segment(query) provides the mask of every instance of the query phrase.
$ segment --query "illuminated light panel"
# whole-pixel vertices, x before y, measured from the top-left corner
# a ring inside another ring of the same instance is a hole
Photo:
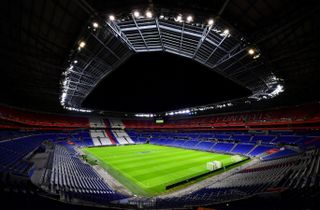
[[[114,15],[110,15],[109,18],[110,21],[114,21],[115,20],[115,16]]]
[[[190,14],[187,18],[187,22],[192,22],[193,20],[193,18]]]
[[[182,15],[178,15],[175,19],[176,22],[182,22]]]
[[[255,54],[255,50],[251,48],[248,50],[249,55],[250,54],[251,55]]]
[[[100,25],[96,22],[93,22],[92,25],[94,28],[98,28],[99,26]]]
[[[148,11],[146,13],[146,17],[148,18],[152,18],[153,15],[152,12]]]
[[[136,16],[136,18],[140,17],[140,12],[138,11],[134,11],[133,14],[135,18]]]
[[[118,58],[117,65],[111,66],[115,68],[128,58],[131,54],[143,52],[156,51],[165,51],[176,54],[196,60],[212,69],[220,69],[224,68],[223,63],[233,61],[237,63],[238,55],[252,55],[252,59],[257,59],[260,55],[260,51],[256,48],[250,48],[251,43],[247,43],[240,33],[232,28],[227,28],[227,26],[216,22],[213,18],[204,19],[204,22],[207,27],[203,27],[203,23],[187,24],[183,24],[184,21],[188,23],[194,21],[191,15],[185,16],[182,14],[173,15],[161,13],[157,16],[147,9],[143,15],[137,10],[133,10],[131,14],[132,18],[125,17],[117,18],[118,21],[110,23],[116,19],[114,15],[107,16],[109,21],[101,29],[102,32],[108,32],[108,38],[112,38],[117,44],[109,50]],[[104,47],[103,44],[99,46],[95,46],[90,43],[86,46],[86,41],[97,34],[82,34],[83,39],[78,42],[78,49],[69,61],[71,63],[62,74],[63,77],[61,83],[62,89],[60,98],[62,106],[76,109],[81,108],[81,104],[100,79],[104,76],[107,71],[103,72],[97,78],[90,76],[91,67],[84,71],[81,65],[74,65],[78,63],[85,64],[85,61],[76,54],[85,53],[80,50],[85,47],[88,47],[88,55],[91,51],[91,48],[100,47]],[[271,71],[263,78],[264,86],[257,83],[258,87],[267,87],[263,88],[255,89],[256,83],[247,88],[254,91],[251,98],[261,98],[265,96],[268,98],[283,92],[283,87],[276,85],[281,85],[281,81],[275,80],[270,81],[266,78],[273,75]],[[180,110],[166,113],[167,115],[188,114],[192,114],[198,111],[227,107],[228,104],[203,106],[186,110]],[[93,20],[88,29],[99,27],[99,24]],[[83,81],[79,82],[78,80],[79,74],[83,78],[89,78],[92,82]],[[219,49],[223,55],[209,55],[213,52],[216,52],[215,48]],[[209,39],[213,35],[221,36],[217,41]],[[179,33],[184,38],[175,38],[172,34]],[[213,63],[211,58],[218,56],[218,62]],[[150,33],[161,41],[154,41],[158,39],[148,37]],[[188,35],[188,39],[192,44],[187,43],[184,35]],[[203,49],[210,48],[214,50],[208,53]],[[182,48],[175,47],[174,43],[179,43]],[[153,116],[150,114],[142,113],[144,117]],[[233,46],[232,51],[228,48],[232,46],[224,47],[228,44]],[[164,39],[167,41],[166,45],[161,44]],[[127,52],[124,48],[123,44],[128,46]],[[132,33],[138,36],[125,36]],[[230,31],[234,32],[234,37],[230,35]],[[155,21],[147,20],[153,17]],[[131,24],[122,24],[122,22],[127,22]],[[145,46],[140,46],[143,41]],[[93,33],[90,30],[85,33]],[[101,37],[95,37],[95,39],[101,39]],[[134,22],[137,17],[139,21]],[[161,32],[166,30],[166,34]],[[102,39],[100,43],[105,43]],[[229,68],[233,64],[226,66]],[[148,48],[149,43],[152,47]],[[202,58],[198,57],[201,53]],[[173,20],[178,23],[172,23]],[[215,27],[210,27],[215,24]],[[179,25],[183,26],[180,29]],[[236,39],[240,36],[240,39]]]
[[[210,26],[214,24],[214,20],[213,19],[209,19],[208,21],[208,25],[210,25]]]
[[[79,44],[80,49],[81,48],[84,48],[86,44],[84,41],[81,41]]]

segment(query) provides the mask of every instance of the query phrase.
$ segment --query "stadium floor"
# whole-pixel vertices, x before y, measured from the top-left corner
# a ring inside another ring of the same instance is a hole
[[[86,148],[83,151],[88,155],[88,159],[94,160],[98,160],[98,164],[106,170],[115,178],[135,194],[147,196],[162,193],[166,191],[166,187],[201,175],[209,172],[206,166],[207,162],[216,160],[222,162],[224,167],[226,166],[234,164],[242,160],[234,160],[231,155],[221,154],[171,147],[146,144],[141,145],[119,146],[96,147]]]

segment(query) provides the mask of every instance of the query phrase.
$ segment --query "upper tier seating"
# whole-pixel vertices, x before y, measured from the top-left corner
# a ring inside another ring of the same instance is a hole
[[[89,123],[91,128],[106,128],[106,125],[103,119],[99,117],[90,117],[89,119]]]
[[[4,119],[29,125],[38,126],[61,127],[74,127],[89,128],[89,122],[88,118],[84,117],[66,116],[50,114],[39,113],[24,111],[6,107],[1,107],[0,105],[0,119]]]
[[[312,123],[320,121],[320,104],[314,104],[312,105],[305,105],[297,107],[284,108],[273,110],[257,112],[248,112],[229,114],[218,114],[213,116],[205,117],[197,117],[189,119],[168,120],[165,124],[157,124],[152,120],[123,120],[124,124],[126,128],[204,128],[235,127],[235,126],[243,129],[247,129],[246,126],[256,127],[268,125],[270,127],[276,127],[281,125],[294,124],[300,125],[301,127],[305,127],[304,123]]]
[[[98,128],[167,128],[195,128],[218,129],[225,128],[246,130],[249,128],[255,128],[266,129],[273,128],[275,129],[288,128],[288,124],[297,128],[303,128],[310,127],[319,128],[320,116],[320,103],[307,105],[263,111],[222,114],[217,114],[213,116],[197,117],[186,119],[169,119],[165,124],[157,124],[152,120],[132,120],[127,119],[123,120],[116,118],[103,119],[92,116],[89,117],[67,116],[52,114],[40,113],[25,111],[7,107],[0,106],[0,119],[7,122],[0,124],[0,126],[6,127],[17,128],[23,126],[34,126],[58,128],[90,128],[89,118],[91,118],[91,126]],[[234,136],[234,138],[243,138],[238,136]],[[10,122],[18,123],[11,125]]]

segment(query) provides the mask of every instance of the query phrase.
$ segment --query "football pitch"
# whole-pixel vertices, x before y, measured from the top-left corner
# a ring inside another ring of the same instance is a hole
[[[86,153],[89,160],[96,160],[98,164],[121,183],[134,193],[138,195],[150,196],[165,192],[167,188],[171,186],[210,172],[207,168],[207,162],[214,161],[221,161],[224,167],[226,167],[246,159],[245,157],[236,160],[230,155],[207,152],[171,147],[146,144],[141,145],[119,146],[97,147],[86,148],[82,150]]]

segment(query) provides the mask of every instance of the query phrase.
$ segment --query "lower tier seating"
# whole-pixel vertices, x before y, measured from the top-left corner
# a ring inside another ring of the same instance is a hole
[[[238,199],[250,196],[259,193],[269,192],[274,190],[299,189],[309,188],[311,189],[320,187],[319,169],[320,165],[320,150],[317,149],[286,158],[260,162],[246,169],[240,171],[224,179],[219,180],[206,187],[186,195],[178,197],[174,197],[162,199],[157,199],[156,204],[158,208],[173,208],[191,205],[201,205],[211,203],[216,203]]]
[[[67,194],[69,197],[82,199],[92,201],[96,201],[100,200],[104,202],[108,201],[117,200],[124,198],[125,197],[114,192],[104,181],[93,169],[90,165],[84,163],[79,159],[71,153],[64,147],[59,145],[55,145],[54,151],[54,155],[52,171],[50,181],[50,186],[51,192]]]

